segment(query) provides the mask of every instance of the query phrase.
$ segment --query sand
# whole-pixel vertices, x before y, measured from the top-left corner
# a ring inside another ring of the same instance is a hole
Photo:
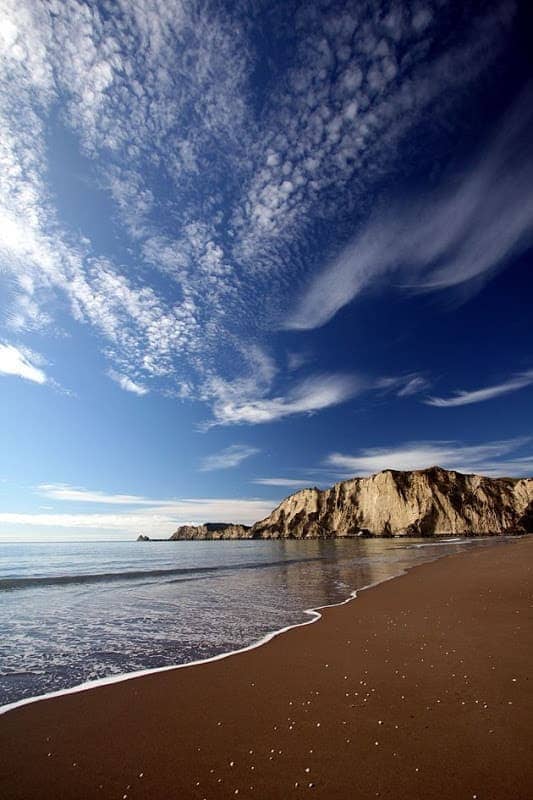
[[[365,798],[464,800],[523,800],[533,797],[533,695],[532,582],[533,537],[492,548],[472,550],[412,569],[408,574],[361,593],[352,603],[326,610],[320,622],[282,634],[264,646],[216,662],[146,676],[28,705],[0,716],[0,797],[5,799],[88,798],[212,799]]]

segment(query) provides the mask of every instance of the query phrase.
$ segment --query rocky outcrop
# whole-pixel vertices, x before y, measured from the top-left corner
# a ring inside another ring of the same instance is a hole
[[[140,533],[136,540],[137,541],[145,542],[150,541],[150,537],[147,536]]]
[[[299,491],[285,499],[268,517],[249,527],[222,523],[197,526],[182,526],[173,534],[172,539],[226,539],[239,538],[322,539],[363,535],[388,536],[488,535],[533,532],[533,479],[491,478],[433,467],[425,470],[407,471],[386,470],[366,478],[355,478],[335,484],[331,489],[310,488]]]
[[[170,540],[205,540],[250,538],[249,533],[251,529],[249,526],[241,525],[230,523],[206,523],[198,526],[188,525],[181,526],[171,535]]]

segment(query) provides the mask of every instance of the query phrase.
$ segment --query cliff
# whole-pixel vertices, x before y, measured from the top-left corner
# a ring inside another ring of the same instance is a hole
[[[533,479],[491,478],[433,467],[425,470],[407,471],[386,470],[371,476],[343,481],[326,490],[315,488],[302,489],[281,502],[268,517],[250,527],[226,524],[181,527],[173,534],[172,539],[281,538],[335,538],[364,534],[382,536],[401,534],[412,537],[442,535],[486,535],[533,532]]]

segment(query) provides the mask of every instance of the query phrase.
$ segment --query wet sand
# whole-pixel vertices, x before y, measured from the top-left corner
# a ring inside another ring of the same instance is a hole
[[[343,606],[327,609],[317,623],[286,632],[262,647],[215,662],[147,676],[31,704],[0,716],[0,797],[9,800],[104,798],[161,800],[239,798],[274,800],[292,798],[368,798],[461,800],[525,800],[533,797],[533,694],[532,581],[533,541],[531,537],[493,548],[473,550],[415,568],[406,575],[360,593],[357,599]]]

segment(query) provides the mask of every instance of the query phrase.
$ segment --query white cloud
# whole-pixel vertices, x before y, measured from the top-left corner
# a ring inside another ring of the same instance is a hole
[[[508,258],[530,243],[533,235],[533,165],[529,133],[533,116],[532,91],[528,90],[519,98],[503,120],[484,155],[458,180],[425,198],[404,198],[390,211],[375,213],[353,242],[311,282],[295,311],[290,313],[283,326],[290,329],[307,330],[324,325],[341,309],[367,288],[392,274],[410,290],[433,291],[468,283],[476,286],[505,264]]]
[[[273,486],[297,488],[300,487],[311,486],[311,481],[304,479],[293,479],[281,477],[266,477],[264,478],[258,478],[253,480],[252,483],[267,486]]]
[[[391,167],[400,140],[419,120],[424,110],[431,106],[432,119],[439,118],[438,97],[458,97],[498,55],[513,15],[514,3],[504,2],[494,5],[489,13],[469,15],[468,23],[455,30],[455,44],[444,49],[441,44],[442,21],[437,4],[429,3],[424,25],[406,24],[408,13],[392,12],[384,16],[382,3],[358,4],[324,10],[302,5],[292,22],[298,34],[288,71],[264,106],[265,128],[262,132],[262,146],[256,147],[256,167],[245,198],[235,220],[242,254],[252,254],[259,269],[279,275],[281,279],[301,247],[314,209],[319,209],[323,218],[353,209],[366,201],[365,188]],[[442,115],[449,109],[445,102]]]
[[[11,344],[0,343],[0,374],[20,377],[26,380],[40,384],[45,384],[47,381],[46,373],[32,362],[40,358],[26,348],[18,348]]]
[[[297,352],[287,352],[287,369],[291,372],[296,371],[307,364],[311,361],[311,357],[309,353]]]
[[[0,45],[3,78],[0,86],[5,101],[0,108],[0,267],[11,278],[8,317],[11,326],[20,329],[49,325],[54,308],[66,297],[77,320],[90,323],[105,340],[106,353],[124,373],[135,367],[148,377],[165,375],[169,384],[183,382],[182,371],[193,349],[196,355],[215,339],[214,322],[198,327],[196,297],[208,319],[214,320],[214,309],[224,294],[232,273],[222,250],[202,221],[182,227],[186,235],[181,243],[187,268],[180,276],[182,297],[174,302],[160,296],[147,281],[134,282],[117,265],[95,253],[91,241],[67,231],[59,223],[48,184],[47,139],[48,115],[57,99],[63,104],[61,118],[79,134],[87,154],[94,160],[130,238],[144,240],[142,249],[159,267],[158,242],[171,240],[157,221],[165,218],[163,204],[147,183],[147,160],[159,170],[157,186],[164,186],[173,207],[174,181],[193,168],[196,150],[220,136],[242,141],[233,128],[241,125],[245,109],[241,90],[247,63],[246,47],[238,28],[216,14],[176,3],[124,3],[109,13],[67,0],[51,14],[45,4],[7,2],[2,11],[3,24]],[[168,249],[160,248],[161,263],[168,259]],[[187,140],[176,141],[176,130]],[[113,152],[113,167],[107,159]]]
[[[533,384],[533,369],[519,374],[501,383],[472,391],[457,390],[450,398],[430,397],[424,401],[426,404],[443,408],[460,406],[482,402],[522,389]]]
[[[246,445],[234,444],[217,453],[211,454],[203,459],[200,468],[201,471],[209,471],[232,468],[238,466],[245,460],[261,452],[258,448]]]
[[[412,442],[393,448],[373,448],[365,449],[354,455],[335,453],[330,454],[326,463],[330,466],[346,471],[352,474],[366,475],[386,469],[409,470],[423,469],[434,465],[465,472],[472,472],[489,475],[523,475],[533,469],[533,455],[524,457],[515,454],[531,441],[528,437],[508,440],[489,442],[477,445],[466,445],[455,442]]]
[[[408,379],[403,387],[399,389],[397,393],[399,397],[406,397],[415,395],[427,390],[430,385],[429,381],[421,376],[415,376]]]
[[[110,494],[99,491],[93,491],[82,488],[71,486],[67,484],[40,484],[37,488],[37,493],[42,496],[59,501],[67,502],[95,503],[109,505],[160,505],[164,502],[173,502],[171,501],[163,501],[145,498],[136,495],[118,494]]]
[[[115,513],[34,513],[0,512],[0,525],[9,531],[15,531],[24,534],[39,533],[48,534],[55,529],[64,529],[74,533],[82,531],[92,531],[97,535],[105,532],[132,535],[141,533],[155,537],[168,538],[178,525],[187,524],[201,524],[207,521],[250,524],[268,515],[272,510],[274,502],[256,499],[210,498],[190,498],[172,501],[139,510]]]
[[[411,15],[396,10],[384,15],[381,3],[326,10],[304,3],[295,16],[295,41],[282,75],[273,70],[260,94],[262,113],[258,116],[253,78],[257,63],[251,19],[241,4],[217,8],[178,0],[122,0],[104,7],[68,0],[53,4],[6,0],[2,7],[0,109],[0,266],[9,284],[8,322],[17,330],[47,327],[68,308],[77,322],[91,326],[125,391],[158,390],[211,402],[215,424],[264,422],[329,407],[353,395],[348,379],[330,376],[273,392],[273,360],[256,358],[257,379],[251,357],[235,365],[232,357],[244,340],[251,352],[282,309],[293,308],[295,289],[314,262],[314,246],[305,237],[314,210],[323,219],[354,210],[372,182],[384,174],[395,157],[398,141],[437,97],[461,90],[493,61],[507,33],[513,3],[494,4],[490,11],[464,20],[451,48],[440,46],[439,4],[430,1]],[[49,161],[51,125],[66,125],[93,164],[88,171],[111,202],[121,244],[132,259],[127,267],[112,260],[84,235],[63,224],[56,208]],[[342,292],[329,285],[310,302],[310,320],[304,320],[302,305],[291,318],[291,327],[314,327],[346,302],[347,293],[367,284],[366,275],[351,276]],[[526,210],[509,209],[500,227],[508,226],[507,243],[516,236]],[[380,252],[363,267],[374,277]],[[476,241],[464,258],[473,269]],[[452,277],[434,272],[431,279],[449,283]],[[499,259],[497,242],[486,246]]]
[[[61,503],[69,503],[124,507],[124,510],[104,510],[96,512],[57,512],[41,513],[50,506],[41,506],[39,513],[2,512],[0,518],[0,537],[15,533],[19,536],[41,534],[48,537],[53,529],[77,535],[86,531],[96,534],[145,534],[155,537],[168,538],[179,524],[201,524],[205,522],[236,522],[244,524],[251,524],[271,513],[274,502],[255,498],[196,498],[164,499],[86,489],[65,484],[41,484],[34,489],[39,496]],[[57,531],[52,538],[61,538]]]
[[[378,390],[383,390],[386,392],[395,392],[398,397],[409,397],[427,390],[431,384],[428,379],[416,373],[409,374],[396,377],[390,377],[378,378],[374,384],[374,388]]]
[[[231,383],[219,382],[216,387],[216,394],[213,404],[214,420],[206,426],[238,424],[244,423],[253,424],[268,423],[294,415],[315,412],[341,404],[364,390],[365,386],[362,380],[354,376],[338,374],[313,375],[293,386],[286,395],[280,395],[272,397],[251,397],[241,392],[240,388]]]
[[[285,394],[275,394],[274,389],[275,370],[269,361],[265,362],[263,372],[259,368],[261,361],[253,376],[246,380],[226,381],[220,378],[211,378],[206,387],[206,398],[210,400],[213,410],[213,418],[200,426],[203,431],[218,425],[247,424],[259,424],[273,422],[290,416],[312,413],[339,405],[363,393],[372,391],[393,392],[402,397],[411,396],[426,390],[429,386],[429,381],[416,373],[395,377],[373,378],[352,374],[332,374],[312,375],[293,384]]]
[[[110,378],[114,381],[125,391],[141,396],[148,394],[148,389],[143,385],[133,380],[126,375],[121,374],[111,369],[108,374]]]

